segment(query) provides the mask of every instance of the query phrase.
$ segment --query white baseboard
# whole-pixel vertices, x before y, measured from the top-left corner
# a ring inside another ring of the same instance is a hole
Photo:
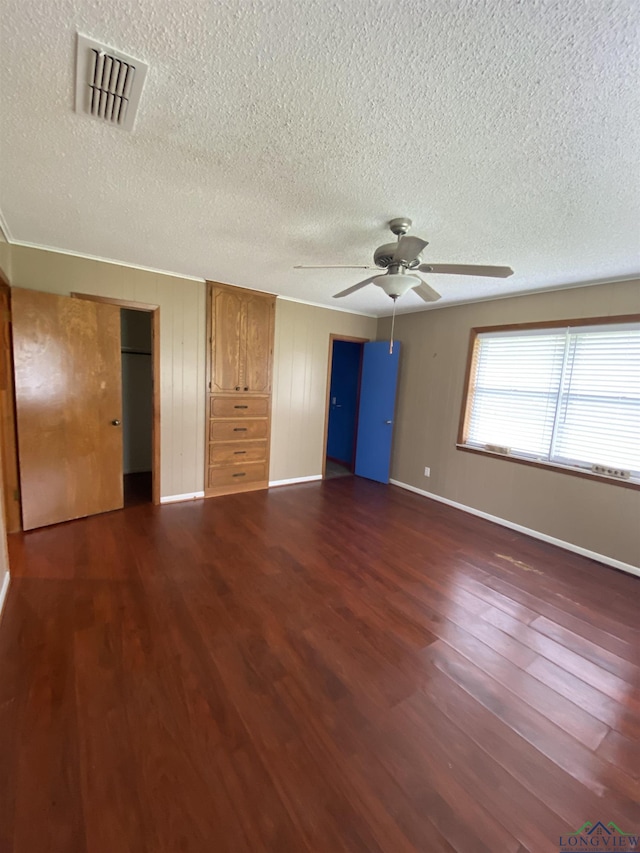
[[[274,487],[297,484],[320,480],[322,479],[322,475],[320,473],[319,475],[315,475],[297,478],[269,481],[269,488]]]
[[[10,576],[9,572],[6,572],[2,586],[0,590],[0,619],[1,617],[3,608],[8,590],[10,582]]]
[[[491,515],[482,511],[426,491],[391,478],[390,483],[404,489],[442,503],[500,525],[514,530],[589,558],[626,572],[640,577],[640,568],[592,551],[541,532],[523,526],[505,519]]]
[[[202,491],[194,492],[174,495],[164,496],[160,498],[160,503],[162,504],[180,502],[200,499],[204,498],[205,494],[203,490]]]
[[[206,495],[203,491],[167,496],[161,497],[160,502],[162,504],[180,502],[201,499]],[[269,482],[269,487],[273,487],[296,484],[320,480],[322,479],[322,475],[314,475],[312,476],[272,481]]]

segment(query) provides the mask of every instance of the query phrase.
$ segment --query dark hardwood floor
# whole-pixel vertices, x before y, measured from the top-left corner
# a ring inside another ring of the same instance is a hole
[[[625,833],[640,833],[640,580],[407,492],[352,477],[157,508],[150,504],[11,537],[13,578],[0,628],[0,850],[4,853],[176,853],[339,851],[448,851],[506,853],[558,851],[560,838],[590,822],[614,823]]]

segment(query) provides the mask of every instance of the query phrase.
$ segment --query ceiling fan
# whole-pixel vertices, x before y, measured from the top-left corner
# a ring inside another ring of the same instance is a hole
[[[377,248],[374,253],[374,265],[332,266],[295,265],[294,269],[381,269],[387,271],[366,279],[334,295],[334,299],[345,297],[370,284],[378,285],[394,301],[412,289],[426,302],[434,302],[440,298],[440,294],[415,273],[416,272],[506,278],[513,274],[513,270],[506,266],[490,266],[455,264],[440,264],[422,263],[421,253],[429,242],[415,236],[406,236],[412,224],[411,219],[404,217],[392,219],[389,223],[389,228],[398,238],[397,243],[388,243]]]

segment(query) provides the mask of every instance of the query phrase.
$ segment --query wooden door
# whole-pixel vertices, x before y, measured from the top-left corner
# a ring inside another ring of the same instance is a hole
[[[243,390],[243,375],[244,303],[243,294],[233,292],[232,288],[214,287],[210,307],[212,312],[211,323],[211,351],[212,355],[211,376],[211,392],[221,392]]]
[[[123,507],[122,466],[120,320],[120,307],[21,289],[12,289],[12,303],[16,401],[23,525],[25,530]]]
[[[2,448],[2,465],[6,531],[10,533],[20,531],[21,525],[15,414],[15,405],[11,332],[10,288],[7,283],[0,281],[0,400],[0,440]]]
[[[271,389],[271,373],[275,300],[273,296],[251,295],[246,298],[246,328],[244,362],[245,366],[244,377],[244,390],[257,393],[269,393]]]

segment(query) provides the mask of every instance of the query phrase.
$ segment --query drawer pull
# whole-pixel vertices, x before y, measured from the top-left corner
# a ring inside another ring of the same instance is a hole
[[[245,471],[241,473],[235,473],[232,475],[234,478],[247,476],[246,475]]]
[[[234,405],[234,408],[237,409],[248,409],[248,405]]]
[[[245,428],[234,428],[233,432],[234,431],[247,431],[247,430],[246,426]]]
[[[245,450],[236,450],[238,451],[234,451],[234,455],[239,455],[246,454],[247,451]]]

